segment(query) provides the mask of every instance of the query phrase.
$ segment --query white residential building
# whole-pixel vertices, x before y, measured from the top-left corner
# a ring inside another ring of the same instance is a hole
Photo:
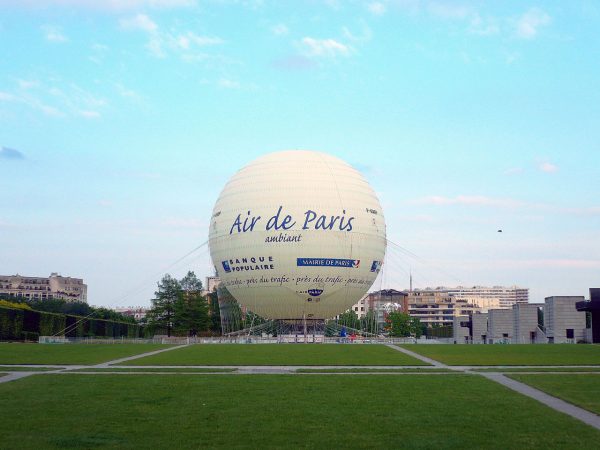
[[[135,321],[139,321],[145,318],[149,309],[149,308],[137,306],[132,306],[130,307],[115,307],[113,310],[124,315],[134,317]]]
[[[73,302],[77,301],[87,303],[87,285],[83,283],[83,279],[68,277],[64,277],[56,273],[52,273],[49,277],[39,277],[23,276],[18,274],[14,275],[0,275],[0,296],[10,299],[12,298],[22,300],[37,300],[60,299]]]
[[[511,308],[514,304],[521,303],[528,303],[529,297],[529,292],[528,288],[523,288],[515,286],[506,287],[500,286],[487,287],[483,286],[479,286],[467,287],[459,286],[452,288],[438,288],[446,291],[451,295],[459,299],[464,299],[481,307],[486,309],[501,308],[499,309]]]

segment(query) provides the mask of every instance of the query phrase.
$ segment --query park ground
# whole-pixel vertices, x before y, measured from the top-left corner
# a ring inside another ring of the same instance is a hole
[[[600,430],[485,377],[490,372],[499,373],[591,412],[600,415],[600,346],[582,345],[509,346],[423,345],[401,346],[406,351],[418,353],[414,357],[393,346],[348,344],[314,345],[291,344],[162,346],[145,344],[75,345],[0,344],[0,432],[3,448],[275,448],[288,447],[319,448],[594,448],[600,440]],[[433,360],[432,365],[417,358],[420,354]]]

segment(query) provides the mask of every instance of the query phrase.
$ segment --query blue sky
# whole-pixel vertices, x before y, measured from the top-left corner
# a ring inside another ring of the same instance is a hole
[[[390,250],[384,278],[377,285],[406,289],[411,269],[418,287],[445,285],[519,285],[531,288],[531,300],[540,301],[547,295],[587,295],[587,289],[600,283],[600,4],[590,1],[557,2],[315,1],[302,2],[157,0],[0,0],[0,274],[46,275],[54,271],[86,279],[91,304],[147,305],[162,270],[207,239],[207,218],[224,183],[239,168],[263,153],[294,148],[324,151],[339,156],[363,172],[380,196],[387,218],[389,238],[420,258]],[[176,276],[191,268],[204,277],[211,271],[207,250],[201,250],[170,269]]]

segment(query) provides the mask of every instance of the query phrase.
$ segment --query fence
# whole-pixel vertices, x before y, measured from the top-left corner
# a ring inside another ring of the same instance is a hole
[[[268,344],[305,343],[303,334],[292,337],[288,336],[270,337],[245,336],[225,337],[177,337],[157,336],[148,339],[138,338],[129,338],[77,337],[55,336],[40,336],[38,342],[42,344],[162,344],[182,345],[197,344]],[[318,336],[314,343],[339,344],[410,344],[415,343],[415,338],[367,338],[363,339],[357,338],[353,340],[349,338]],[[312,343],[311,339],[307,339],[307,343]],[[423,339],[418,342],[425,342]]]

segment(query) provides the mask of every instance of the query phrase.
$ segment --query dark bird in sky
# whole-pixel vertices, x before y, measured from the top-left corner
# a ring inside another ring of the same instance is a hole
[[[502,229],[498,229],[497,231],[498,233],[502,233],[504,231]]]

